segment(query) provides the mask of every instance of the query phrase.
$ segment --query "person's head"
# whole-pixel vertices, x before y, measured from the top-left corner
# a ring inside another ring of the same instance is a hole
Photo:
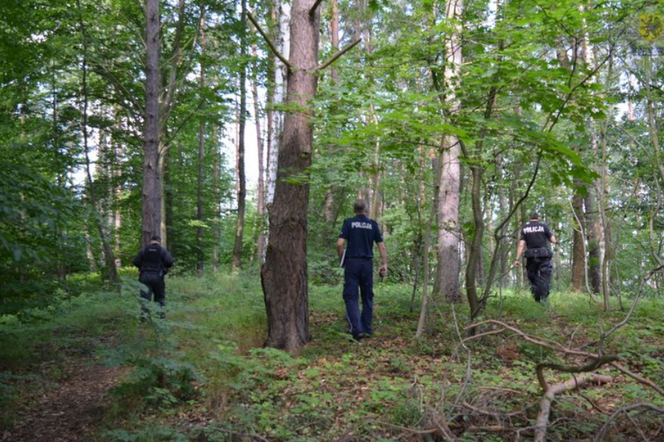
[[[153,235],[150,239],[150,243],[160,244],[161,242],[161,237],[158,235]]]
[[[365,214],[366,210],[366,203],[363,199],[359,199],[354,203],[353,210],[354,208],[354,213],[358,215]]]
[[[539,220],[539,214],[535,211],[533,211],[530,215],[530,220]]]

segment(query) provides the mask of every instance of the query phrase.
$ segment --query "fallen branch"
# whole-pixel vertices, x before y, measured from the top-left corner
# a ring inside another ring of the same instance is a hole
[[[612,362],[611,365],[619,371],[643,384],[648,386],[652,388],[662,395],[664,396],[664,389],[650,380],[646,379],[639,375],[625,368],[617,362]]]
[[[580,356],[597,360],[601,357],[595,353],[578,350],[570,349],[554,341],[538,338],[534,338],[518,329],[496,320],[487,320],[467,327],[466,329],[476,327],[485,324],[494,324],[503,327],[503,330],[495,331],[498,332],[508,330],[524,338],[525,340],[540,346],[569,355]],[[637,374],[632,372],[625,368],[616,361],[611,361],[610,365],[622,373],[647,386],[653,389],[664,397],[664,389],[653,382]],[[470,341],[488,333],[482,334],[465,338],[462,342]]]
[[[491,416],[498,419],[505,417],[510,417],[522,415],[525,413],[522,411],[512,412],[506,413],[489,411],[478,408],[470,404],[465,400],[462,405],[472,411],[481,415]]]
[[[555,396],[568,390],[582,387],[591,381],[595,381],[599,383],[607,383],[611,381],[611,377],[594,374],[590,374],[583,377],[577,378],[573,378],[563,383],[555,384],[549,387],[546,391],[540,403],[540,411],[538,414],[535,427],[535,435],[534,442],[545,442],[546,438],[548,423],[551,410],[551,406]]]
[[[637,403],[621,408],[617,410],[612,414],[596,436],[595,441],[599,442],[604,440],[605,434],[611,422],[615,419],[618,414],[623,413],[628,413],[628,412],[638,408],[646,408],[648,409],[664,415],[664,408],[659,408],[653,405],[645,403]]]
[[[606,364],[616,361],[620,358],[615,355],[609,355],[596,358],[592,360],[587,364],[582,366],[574,366],[543,362],[538,364],[536,368],[537,378],[543,391],[547,392],[548,388],[544,375],[544,369],[548,368],[554,370],[567,373],[583,373],[593,371],[605,364]]]

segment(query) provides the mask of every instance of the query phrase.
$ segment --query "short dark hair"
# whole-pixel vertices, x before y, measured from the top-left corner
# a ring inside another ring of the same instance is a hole
[[[353,209],[356,214],[364,213],[366,209],[366,203],[364,200],[360,199],[354,203]]]
[[[153,235],[150,239],[150,241],[154,241],[161,242],[161,237],[158,235]]]
[[[534,211],[530,214],[530,219],[539,219],[539,215],[538,212]]]

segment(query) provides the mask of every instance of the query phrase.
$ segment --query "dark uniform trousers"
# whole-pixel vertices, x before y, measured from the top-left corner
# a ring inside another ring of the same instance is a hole
[[[154,296],[154,301],[158,303],[162,308],[165,307],[165,284],[163,271],[149,270],[141,272],[139,280],[142,283],[147,287],[147,291],[141,290],[140,296],[146,301],[142,305],[143,317],[149,313],[147,306]],[[163,312],[161,312],[159,316],[163,316]]]
[[[154,301],[161,305],[162,307],[165,306],[165,283],[163,273],[163,271],[152,271],[148,270],[141,273],[139,280],[148,288],[147,292],[143,290],[141,292],[141,297],[147,301],[151,301],[154,295]]]
[[[540,302],[544,301],[548,298],[550,290],[550,281],[552,273],[552,265],[550,257],[532,257],[530,258],[526,258],[526,265],[527,275],[531,285],[531,290],[536,301]]]
[[[371,258],[348,258],[345,265],[345,279],[343,297],[346,307],[346,313],[352,336],[357,337],[363,334],[372,335],[373,297],[373,263]],[[360,315],[359,302],[359,297],[360,293],[362,301],[362,311]]]

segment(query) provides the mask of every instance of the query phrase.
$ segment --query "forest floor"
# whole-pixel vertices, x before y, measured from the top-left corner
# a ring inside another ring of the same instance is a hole
[[[78,361],[65,368],[64,380],[53,385],[43,386],[37,395],[17,413],[14,426],[5,430],[0,437],[1,442],[33,442],[37,441],[54,442],[87,442],[95,438],[103,418],[108,389],[117,384],[118,380],[126,370],[118,367],[106,367],[95,364],[82,364]]]
[[[231,275],[207,278],[173,278],[169,283],[169,311],[166,319],[140,324],[134,296],[112,297],[106,294],[68,300],[50,309],[33,311],[20,318],[0,316],[0,338],[6,345],[0,355],[0,442],[59,441],[121,442],[324,441],[505,441],[532,440],[542,407],[543,391],[536,374],[539,363],[552,364],[542,373],[549,387],[591,374],[609,377],[556,395],[546,425],[546,441],[664,441],[664,326],[661,321],[662,301],[649,299],[640,301],[627,323],[600,347],[604,353],[618,357],[630,376],[607,364],[573,375],[561,372],[559,366],[583,367],[592,359],[583,354],[598,351],[597,337],[627,316],[630,300],[615,304],[607,314],[586,296],[554,293],[549,309],[537,304],[525,293],[507,293],[490,300],[475,337],[467,339],[467,307],[433,303],[424,336],[414,340],[419,305],[411,306],[409,287],[383,284],[376,287],[375,336],[357,343],[347,336],[339,287],[312,287],[310,294],[310,329],[314,338],[298,356],[261,347],[266,334],[264,305],[258,284]],[[560,347],[577,353],[565,354]]]

